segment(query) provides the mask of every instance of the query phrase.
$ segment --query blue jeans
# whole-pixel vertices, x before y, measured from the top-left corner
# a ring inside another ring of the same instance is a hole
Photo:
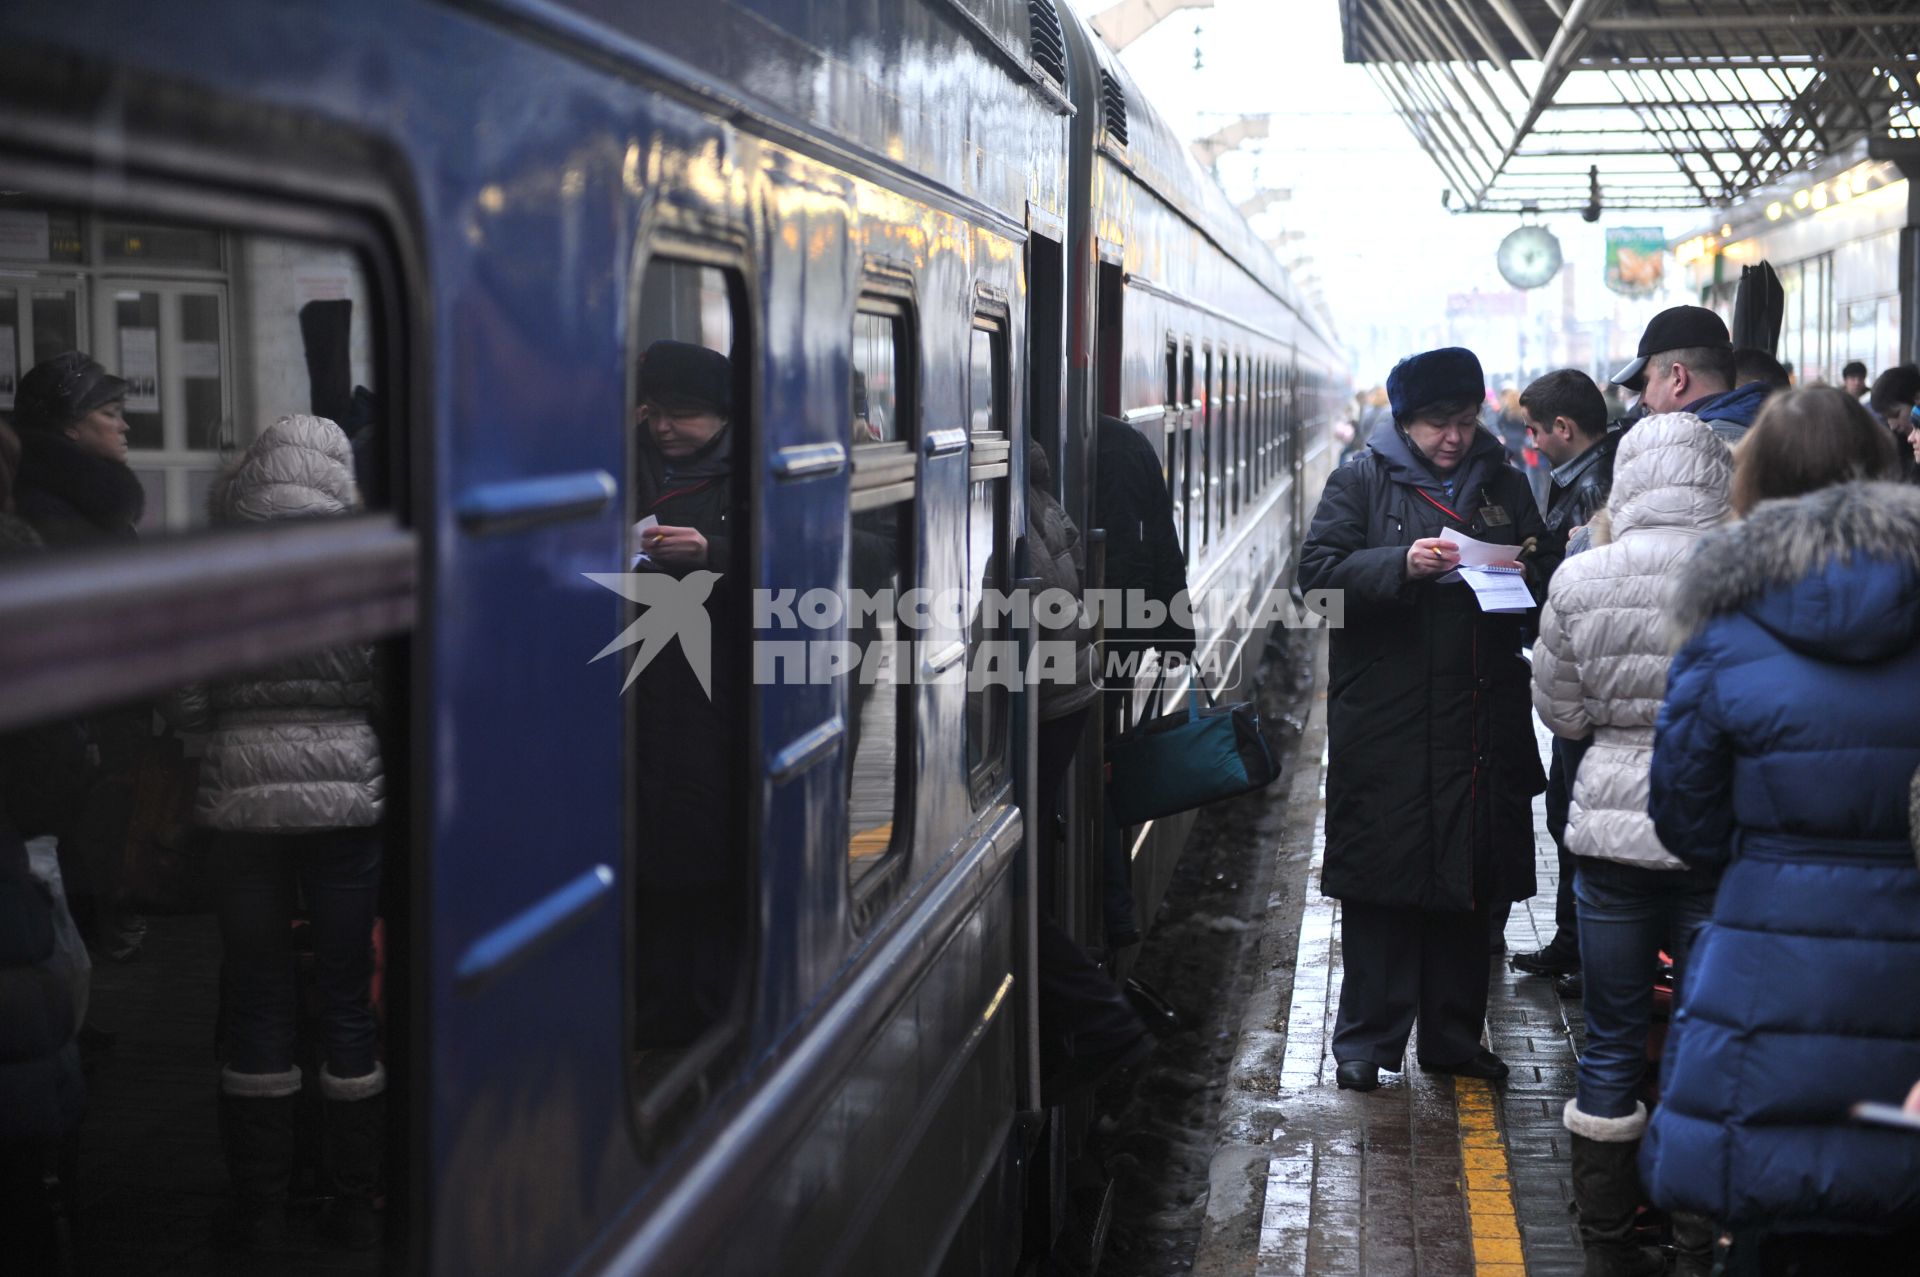
[[[1588,1043],[1578,1062],[1577,1107],[1586,1115],[1610,1118],[1632,1116],[1645,1072],[1658,954],[1663,947],[1674,961],[1676,990],[1681,986],[1687,954],[1698,931],[1711,915],[1718,885],[1718,873],[1691,870],[1659,870],[1578,856],[1576,894]]]
[[[312,921],[313,983],[319,1006],[321,1040],[327,1069],[337,1078],[359,1078],[373,1071],[377,1058],[377,1022],[371,1005],[372,939],[381,863],[381,832],[376,827],[291,833],[220,832],[216,835],[213,864],[224,953],[227,1062],[236,1073],[282,1074],[294,1067],[298,1009],[291,929],[298,887]]]

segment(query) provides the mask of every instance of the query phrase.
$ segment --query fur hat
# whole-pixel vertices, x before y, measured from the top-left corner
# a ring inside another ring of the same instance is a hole
[[[1485,380],[1480,362],[1470,349],[1449,347],[1413,355],[1399,362],[1388,375],[1387,392],[1395,422],[1404,421],[1413,412],[1437,403],[1468,400],[1479,401],[1485,397]]]
[[[706,408],[724,417],[730,417],[732,379],[730,361],[721,353],[695,344],[663,339],[649,345],[642,358],[639,379],[640,398],[667,409]]]

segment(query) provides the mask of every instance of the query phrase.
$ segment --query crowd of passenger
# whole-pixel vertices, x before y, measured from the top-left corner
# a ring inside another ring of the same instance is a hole
[[[1500,1081],[1509,1069],[1483,1042],[1488,976],[1507,906],[1534,893],[1532,798],[1542,793],[1560,865],[1555,937],[1512,965],[1584,1000],[1587,1038],[1566,1112],[1572,1192],[1589,1275],[1910,1272],[1920,1251],[1920,1125],[1899,1127],[1898,1106],[1920,1115],[1920,745],[1920,490],[1919,369],[1846,367],[1844,387],[1801,386],[1766,352],[1736,352],[1716,314],[1685,305],[1660,313],[1612,382],[1638,401],[1624,414],[1579,370],[1549,372],[1516,396],[1527,442],[1551,478],[1542,510],[1482,410],[1489,400],[1478,360],[1462,348],[1424,352],[1396,365],[1348,461],[1331,476],[1301,554],[1300,586],[1346,590],[1346,626],[1331,633],[1325,889],[1340,900],[1345,976],[1332,1046],[1340,1088],[1368,1092],[1402,1062],[1416,1023],[1421,1068]],[[1538,610],[1485,613],[1460,578],[1462,532],[1526,577]],[[1529,710],[1555,738],[1543,768]]]

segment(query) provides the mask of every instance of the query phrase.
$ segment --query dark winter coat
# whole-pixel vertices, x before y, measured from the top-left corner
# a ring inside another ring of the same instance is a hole
[[[709,691],[703,688],[678,641],[669,644],[642,670],[631,689],[637,722],[635,749],[640,850],[631,867],[636,964],[647,971],[675,972],[674,977],[644,981],[636,990],[634,1039],[643,1046],[685,1046],[717,1022],[734,999],[739,968],[750,948],[746,933],[751,863],[739,815],[749,796],[741,778],[747,701],[743,655],[751,620],[743,575],[735,571],[730,535],[736,518],[732,488],[733,428],[729,425],[707,447],[690,457],[670,459],[660,455],[643,432],[637,486],[637,514],[652,515],[664,526],[693,527],[707,539],[707,565],[657,565],[652,569],[686,581],[698,573],[718,574],[704,600],[712,643]]]
[[[1747,520],[1707,535],[1681,570],[1673,598],[1676,653],[1656,731],[1649,806],[1661,844],[1692,866],[1727,866],[1712,917],[1695,943],[1662,1063],[1663,1098],[1641,1153],[1645,1182],[1658,1204],[1705,1213],[1722,1222],[1814,1231],[1920,1223],[1920,1137],[1848,1121],[1848,1106],[1863,1099],[1899,1104],[1920,1074],[1920,875],[1909,842],[1909,782],[1920,760],[1920,491],[1893,483],[1854,483],[1759,506]]]
[[[709,691],[702,686],[677,641],[664,649],[642,671],[632,690],[641,725],[637,745],[643,809],[661,853],[640,866],[641,880],[666,889],[707,888],[738,883],[743,867],[725,855],[734,811],[745,796],[738,786],[735,725],[744,709],[738,654],[749,622],[746,595],[731,569],[732,474],[731,425],[698,453],[687,458],[665,459],[643,435],[637,510],[655,516],[662,526],[695,527],[708,541],[706,567],[659,565],[653,569],[684,579],[697,570],[720,574],[705,599],[712,645]]]
[[[125,463],[93,454],[63,434],[40,430],[21,431],[22,456],[15,491],[17,513],[52,547],[134,541],[136,525],[144,512],[145,494],[139,479]]]
[[[52,903],[45,887],[30,872],[24,840],[55,831],[71,821],[83,804],[91,780],[85,732],[74,722],[58,722],[0,735],[0,1143],[24,1139],[57,1139],[80,1121],[86,1093],[73,1043],[76,1028],[74,995],[66,977],[47,967],[56,947]],[[31,552],[38,539],[17,517],[0,513],[0,561],[13,553]]]
[[[1697,416],[1731,447],[1738,443],[1756,418],[1772,388],[1767,382],[1753,382],[1733,390],[1694,401],[1679,410]]]
[[[1546,787],[1531,719],[1529,667],[1521,654],[1534,614],[1484,614],[1465,584],[1408,580],[1404,555],[1412,542],[1454,527],[1486,542],[1516,545],[1546,532],[1525,476],[1507,464],[1500,441],[1482,431],[1457,469],[1452,495],[1400,431],[1379,432],[1370,447],[1331,475],[1301,551],[1298,584],[1304,589],[1344,590],[1344,627],[1331,631],[1324,890],[1332,896],[1384,905],[1453,910],[1526,898],[1535,892],[1531,799]],[[1550,562],[1534,562],[1533,574],[1543,580]]]
[[[1061,503],[1050,493],[1051,469],[1047,456],[1038,442],[1028,442],[1028,530],[1032,572],[1043,596],[1047,591],[1062,591],[1077,599],[1082,597],[1084,560],[1080,533]],[[1042,720],[1060,719],[1090,704],[1098,694],[1092,646],[1092,628],[1082,620],[1060,629],[1038,629],[1036,641],[1050,646],[1072,642],[1072,682],[1064,680],[1066,661],[1040,658],[1039,707]]]
[[[1625,431],[1615,428],[1579,456],[1554,468],[1544,521],[1551,545],[1564,553],[1569,535],[1574,529],[1588,524],[1595,513],[1605,508],[1612,479],[1614,454]]]
[[[665,458],[654,448],[651,438],[643,433],[638,478],[638,515],[653,515],[661,526],[692,527],[706,538],[708,546],[707,569],[724,573],[731,561],[731,462],[732,426],[726,426],[699,452],[684,458]],[[693,569],[676,567],[668,570],[678,577]]]
[[[1146,437],[1122,420],[1102,415],[1097,423],[1095,520],[1106,532],[1103,585],[1107,590],[1138,591],[1144,598],[1169,607],[1167,619],[1157,627],[1130,628],[1109,623],[1104,631],[1107,648],[1122,644],[1191,654],[1195,642],[1191,625],[1180,624],[1170,607],[1187,586],[1185,562],[1160,461]]]

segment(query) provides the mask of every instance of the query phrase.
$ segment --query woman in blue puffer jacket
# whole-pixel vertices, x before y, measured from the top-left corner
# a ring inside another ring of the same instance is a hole
[[[1656,730],[1649,805],[1661,844],[1693,866],[1726,865],[1712,918],[1696,941],[1666,1047],[1662,1100],[1642,1147],[1642,1174],[1656,1204],[1711,1216],[1732,1233],[1741,1271],[1909,1272],[1920,1231],[1920,1135],[1850,1121],[1855,1101],[1901,1102],[1920,1071],[1920,872],[1909,844],[1908,784],[1920,757],[1920,490],[1883,480],[1898,474],[1888,435],[1836,389],[1813,388],[1781,394],[1763,413],[1738,453],[1732,503],[1744,520],[1707,535],[1681,570],[1672,599],[1673,638],[1679,641]]]

